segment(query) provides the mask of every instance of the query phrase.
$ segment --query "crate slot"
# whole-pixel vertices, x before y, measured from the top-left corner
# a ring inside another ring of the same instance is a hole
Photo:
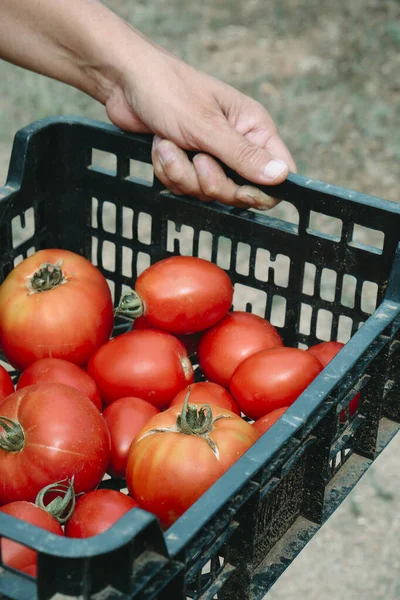
[[[305,303],[301,303],[300,315],[299,328],[299,332],[305,335],[310,335],[311,331],[312,308],[311,306]]]
[[[304,265],[303,280],[302,293],[310,296],[314,296],[315,285],[315,281],[317,269],[316,265],[305,261]]]
[[[344,274],[342,279],[342,283],[341,296],[340,301],[342,305],[350,308],[354,308],[355,304],[355,299],[357,283],[357,279],[352,275],[348,274]]]
[[[112,233],[116,233],[116,205],[113,203],[108,201],[104,201],[102,207],[102,227],[104,231]]]
[[[235,283],[234,288],[233,306],[235,310],[245,310],[249,307],[251,312],[264,317],[266,311],[267,301],[267,295],[264,291],[244,285],[239,283]]]
[[[247,276],[249,275],[250,271],[251,245],[241,242],[239,242],[236,247],[236,255],[235,268],[236,272],[242,275]]]
[[[340,242],[342,234],[343,222],[341,219],[311,210],[310,210],[308,227],[306,230],[308,234],[324,238],[325,239],[336,242]]]
[[[131,180],[137,183],[148,186],[153,186],[154,180],[154,170],[152,164],[134,159],[129,159],[129,173],[126,179]]]
[[[338,327],[337,340],[343,342],[341,343],[346,343],[350,338],[352,334],[353,323],[353,319],[345,315],[339,315],[338,323]]]
[[[148,254],[141,251],[137,253],[136,268],[137,272],[137,276],[139,275],[146,269],[150,266],[151,262],[151,256]]]
[[[299,217],[299,212],[295,205],[285,200],[282,200],[276,205],[272,208],[268,210],[267,216],[272,218],[290,223],[298,226],[300,218]]]
[[[175,254],[188,255],[192,255],[193,251],[193,244],[194,230],[192,226],[178,224],[168,219],[167,228],[167,251]]]
[[[133,226],[134,212],[130,207],[122,206],[122,231],[121,233],[123,237],[129,239],[133,239]]]
[[[289,284],[290,267],[291,263],[289,256],[278,253],[274,259],[270,251],[263,248],[257,248],[254,275],[259,281],[266,282],[271,280],[273,275],[273,281],[277,286],[286,288]]]
[[[230,239],[224,236],[218,236],[218,247],[217,251],[216,264],[220,267],[225,270],[229,270],[231,266],[232,242]]]
[[[365,313],[371,314],[375,311],[377,304],[378,289],[378,285],[374,282],[368,281],[364,281],[362,286],[361,299],[361,310]]]
[[[32,238],[35,232],[34,208],[30,208],[13,218],[11,222],[12,237],[12,241],[13,247],[17,247],[24,243]]]
[[[323,268],[321,273],[320,288],[320,295],[321,299],[331,302],[334,302],[336,293],[337,285],[337,272],[331,269]]]
[[[332,312],[324,309],[319,309],[317,315],[316,333],[316,337],[320,340],[325,341],[329,341],[331,338],[333,316]]]
[[[354,224],[351,239],[349,243],[350,246],[369,252],[377,254],[382,254],[383,252],[385,237],[385,232],[377,230],[355,223]]]
[[[284,327],[286,319],[286,310],[287,302],[285,298],[278,295],[274,295],[272,301],[271,308],[270,321],[274,326],[279,327]]]
[[[117,158],[116,154],[102,150],[93,147],[91,150],[90,163],[87,167],[91,170],[97,171],[101,173],[113,176],[116,176],[117,172]]]
[[[138,216],[137,227],[137,237],[140,242],[149,246],[152,242],[152,218],[150,214],[144,212],[140,212]]]
[[[101,266],[108,271],[115,272],[116,260],[116,247],[115,243],[105,240],[102,243],[102,249]]]

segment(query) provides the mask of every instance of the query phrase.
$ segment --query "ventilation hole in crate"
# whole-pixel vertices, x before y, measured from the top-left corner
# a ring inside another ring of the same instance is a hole
[[[147,163],[133,159],[130,159],[129,168],[129,174],[127,178],[135,181],[139,181],[145,185],[152,186],[154,181],[154,171],[153,167],[151,163]]]
[[[133,273],[132,273],[133,251],[131,248],[124,246],[122,248],[122,274],[127,277],[132,277]]]
[[[223,236],[219,236],[218,241],[217,254],[216,261],[217,265],[223,269],[228,270],[231,265],[231,261],[232,243],[230,239]]]
[[[35,230],[34,215],[34,209],[31,207],[21,214],[13,218],[11,223],[12,231],[12,243],[14,247],[15,247],[30,239],[34,234]]]
[[[333,270],[327,268],[323,268],[322,271],[320,285],[320,297],[324,300],[331,302],[335,300],[336,285],[337,279],[337,273]]]
[[[26,256],[28,257],[33,255],[37,251],[35,247],[33,246],[32,246],[28,248],[26,252]]]
[[[307,229],[307,233],[320,237],[334,241],[339,242],[341,238],[343,223],[341,219],[321,213],[310,210],[309,220],[309,224]]]
[[[354,308],[355,304],[355,296],[356,292],[357,280],[354,276],[348,274],[344,274],[343,279],[341,297],[341,304],[350,308]]]
[[[236,267],[235,265],[236,272],[242,275],[247,276],[249,275],[249,265],[250,261],[251,249],[250,245],[240,242],[237,244],[236,255]]]
[[[344,315],[339,315],[337,340],[341,342],[346,343],[351,337],[353,321],[351,318]]]
[[[104,230],[111,233],[116,233],[116,205],[108,201],[104,201],[102,208],[102,225]]]
[[[167,250],[170,252],[177,252],[182,255],[192,255],[193,249],[193,244],[194,230],[192,227],[185,225],[178,226],[172,221],[168,220],[167,231]]]
[[[275,259],[272,263],[274,270],[274,282],[277,286],[282,287],[288,287],[289,282],[290,266],[290,259],[287,255],[278,254]]]
[[[361,310],[366,313],[371,314],[375,311],[377,303],[378,290],[378,286],[376,283],[369,281],[365,281],[362,286],[361,299]]]
[[[314,293],[315,286],[316,266],[311,263],[305,262],[304,267],[303,280],[302,293],[312,296]]]
[[[98,266],[97,256],[98,250],[98,240],[96,237],[92,236],[91,251],[91,261],[93,265]]]
[[[140,212],[138,216],[138,226],[137,237],[140,242],[144,244],[150,245],[152,241],[152,218],[150,214],[144,212]]]
[[[311,329],[312,308],[309,304],[301,303],[300,316],[299,328],[299,332],[305,335],[310,335]]]
[[[255,270],[254,275],[255,273],[255,278],[259,280],[264,282],[268,281],[269,275],[269,269],[271,265],[270,255],[270,251],[260,248],[258,248],[256,252]]]
[[[274,283],[281,287],[288,287],[290,268],[290,259],[287,255],[278,254],[275,259],[272,258],[270,252],[259,247],[256,252],[255,268],[255,272],[254,272],[256,279],[266,282],[269,278],[269,275],[271,268],[274,272]]]
[[[198,247],[198,256],[206,260],[211,260],[212,252],[212,247],[213,237],[211,233],[207,231],[201,230],[199,234]]]
[[[283,200],[277,204],[266,213],[263,210],[263,214],[273,218],[288,222],[297,225],[299,224],[299,213],[297,208],[292,204],[284,200]]]
[[[17,256],[14,259],[13,264],[15,268],[18,264],[19,264],[24,260],[24,256],[21,254]]]
[[[123,206],[122,211],[122,237],[129,239],[133,239],[133,223],[134,213],[132,209],[127,207]]]
[[[91,211],[91,226],[94,228],[98,228],[98,218],[97,220],[98,206],[99,204],[97,198],[93,197],[92,196]]]
[[[267,297],[267,295],[264,291],[237,283],[234,286],[234,293],[233,304],[234,310],[238,310],[245,311],[251,307],[251,312],[263,317],[265,316]]]
[[[113,303],[114,303],[115,297],[115,282],[112,280],[108,279],[105,281],[107,281],[111,294]]]
[[[332,323],[333,316],[331,312],[324,309],[318,310],[316,328],[316,337],[321,340],[325,341],[329,341],[331,339]]]
[[[117,172],[117,158],[115,154],[108,152],[103,151],[96,148],[92,148],[91,163],[88,168],[95,171],[104,172],[109,175],[115,176]]]
[[[140,275],[143,271],[149,267],[151,263],[151,259],[149,254],[142,252],[138,252],[137,257],[136,263],[137,267],[137,275]]]
[[[113,272],[115,271],[116,255],[116,247],[114,243],[109,241],[105,240],[102,246],[102,253],[101,258],[102,266],[109,271]]]
[[[384,232],[363,226],[355,223],[353,229],[352,237],[350,243],[351,246],[367,251],[378,254],[382,254],[385,236]]]
[[[287,303],[285,298],[278,295],[274,295],[272,302],[271,308],[270,321],[274,326],[279,327],[284,327],[286,319],[286,305]]]
[[[297,345],[298,348],[303,350],[307,350],[308,346],[305,344],[301,342],[298,342]]]

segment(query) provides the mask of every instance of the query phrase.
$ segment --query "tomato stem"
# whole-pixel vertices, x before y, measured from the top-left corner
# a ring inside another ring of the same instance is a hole
[[[135,291],[130,289],[123,294],[121,298],[119,303],[114,312],[115,315],[121,315],[128,318],[135,320],[136,319],[144,314],[144,308],[143,303],[139,295]]]
[[[41,292],[50,290],[67,281],[61,268],[63,261],[59,261],[57,264],[43,263],[39,268],[29,279],[28,287],[33,292]]]
[[[22,450],[24,446],[25,440],[24,432],[22,426],[16,421],[4,416],[0,416],[0,426],[3,428],[4,432],[0,432],[0,449],[4,450],[7,452],[18,452]]]
[[[76,497],[73,486],[74,480],[74,475],[70,480],[67,478],[49,485],[40,490],[35,500],[35,504],[53,516],[61,524],[66,523],[72,515],[75,509]],[[63,495],[58,495],[46,505],[44,500],[47,493],[57,494],[61,494]],[[67,485],[63,483],[67,481]]]

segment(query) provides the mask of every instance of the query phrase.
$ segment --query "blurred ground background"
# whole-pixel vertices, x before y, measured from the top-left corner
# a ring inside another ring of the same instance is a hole
[[[201,0],[108,0],[106,4],[161,44],[190,63],[230,83],[262,102],[270,111],[294,156],[301,174],[395,201],[400,201],[400,2],[396,0],[338,0]],[[303,598],[392,599],[400,598],[400,487],[398,483],[400,440],[396,438],[341,507],[288,569],[267,596],[270,600]],[[28,123],[48,115],[77,114],[106,120],[103,108],[76,90],[0,62],[0,183],[4,182],[14,133]]]

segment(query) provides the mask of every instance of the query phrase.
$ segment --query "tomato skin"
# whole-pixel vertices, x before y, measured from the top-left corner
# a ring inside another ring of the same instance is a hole
[[[98,386],[104,404],[108,404],[122,397],[133,396],[146,400],[161,410],[167,407],[174,396],[188,384],[193,382],[194,376],[193,369],[183,344],[174,336],[166,332],[151,329],[130,331],[116,337],[105,344],[94,354],[89,363],[87,370]]]
[[[289,407],[285,406],[280,408],[276,409],[260,418],[252,423],[252,426],[261,434],[265,433],[286,411]]]
[[[14,386],[13,381],[10,375],[6,369],[0,364],[0,403],[8,396],[14,392]]]
[[[71,386],[77,389],[83,394],[89,398],[100,412],[102,408],[102,403],[100,394],[94,381],[83,369],[73,363],[62,359],[52,358],[44,358],[31,363],[22,373],[17,384],[16,389],[21,389],[29,385],[45,382],[54,382],[63,383]]]
[[[190,403],[199,405],[208,404],[214,405],[228,410],[239,416],[240,416],[240,410],[235,400],[226,388],[212,382],[198,382],[190,385]],[[189,386],[179,392],[171,402],[170,406],[183,405]]]
[[[107,489],[101,489],[88,492],[78,499],[73,513],[65,527],[65,536],[72,538],[85,538],[97,535],[107,530],[125,514],[132,509],[139,507],[138,503],[132,498],[118,491]]]
[[[210,436],[217,445],[219,452],[219,459],[214,455],[205,439],[199,436],[173,432],[159,432],[143,437],[146,432],[155,428],[175,426],[177,415],[182,411],[182,406],[174,406],[151,419],[135,439],[129,451],[127,471],[127,484],[129,492],[139,503],[142,508],[153,513],[158,517],[163,528],[169,528],[234,462],[236,462],[259,437],[258,432],[242,418],[224,409],[215,406],[211,409],[214,417],[223,414],[230,417],[216,421]]]
[[[176,334],[192,334],[203,330],[217,323],[228,311],[231,306],[233,297],[233,288],[231,280],[225,271],[211,262],[200,258],[189,256],[173,256],[157,262],[142,272],[135,282],[135,291],[140,297],[144,305],[144,313],[150,323],[155,327]]]
[[[57,520],[46,511],[33,503],[24,501],[16,501],[0,507],[1,512],[22,520],[57,535],[64,536],[63,529]],[[2,558],[5,564],[16,569],[21,570],[30,574],[36,577],[37,555],[36,551],[21,544],[5,538],[1,540],[1,550]]]
[[[176,335],[177,338],[182,342],[186,349],[188,356],[192,356],[196,352],[197,348],[202,332],[198,332],[193,334],[181,335]],[[145,315],[143,315],[134,320],[132,328],[135,329],[156,329]]]
[[[69,251],[58,249],[40,250],[18,264],[9,274],[0,287],[0,345],[7,359],[16,369],[21,370],[39,358],[49,357],[66,359],[79,365],[85,365],[95,350],[109,338],[113,325],[113,308],[110,290],[106,280],[99,270],[83,257]],[[29,293],[28,281],[44,262],[54,264],[62,260],[62,270],[66,277],[66,282],[50,290]]]
[[[111,456],[107,471],[111,476],[124,479],[126,475],[126,470],[128,454],[129,449],[134,438],[144,426],[149,419],[160,412],[158,409],[148,402],[140,398],[130,397],[125,397],[117,400],[108,405],[103,414],[106,423],[110,432],[111,440]]]
[[[321,371],[323,367],[319,360],[314,356],[296,348],[282,347],[260,351],[248,357],[235,371],[231,379],[230,390],[243,413],[251,419],[256,420],[275,409],[291,405]]]
[[[343,343],[336,341],[326,341],[308,348],[306,352],[312,354],[318,358],[324,367],[329,363],[344,346]],[[357,392],[349,404],[349,413],[351,417],[357,412],[360,398],[360,392]],[[345,409],[340,412],[340,422],[346,422],[346,411]]]
[[[264,349],[283,346],[283,342],[278,332],[272,324],[257,315],[241,311],[231,311],[220,322],[203,334],[199,343],[197,353],[199,365],[207,379],[228,388],[232,375],[241,362],[254,353]]]
[[[22,450],[10,452],[0,448],[0,505],[17,500],[34,501],[38,492],[47,485],[74,476],[74,488],[76,493],[84,492],[94,488],[99,484],[106,471],[110,456],[110,436],[104,419],[92,402],[71,386],[59,383],[40,383],[16,391],[1,403],[0,416],[9,418],[19,423],[24,435]],[[0,424],[0,435],[4,435],[4,430]]]

